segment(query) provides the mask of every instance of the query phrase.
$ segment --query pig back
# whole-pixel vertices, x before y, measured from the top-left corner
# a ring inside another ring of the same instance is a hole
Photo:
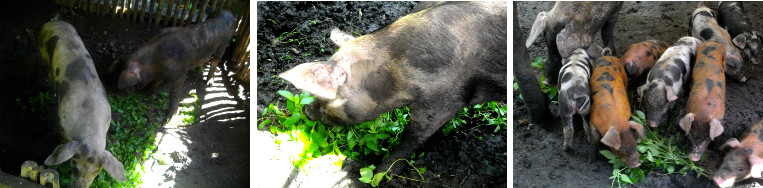
[[[51,79],[57,94],[59,122],[64,131],[65,138],[74,141],[82,141],[96,148],[105,148],[105,137],[111,117],[111,113],[105,91],[100,81],[93,63],[92,59],[74,28],[68,23],[61,21],[53,21],[45,24],[40,33],[39,47],[43,58],[48,64]]]
[[[626,85],[627,78],[622,64],[616,57],[610,56],[605,56],[596,60],[593,64],[593,72],[590,81],[592,96],[592,103],[590,113],[590,121],[603,136],[608,131],[611,125],[616,125],[616,127],[621,127],[626,128],[630,114],[630,107],[627,100]]]
[[[669,46],[668,44],[662,41],[656,40],[648,40],[643,42],[633,44],[628,47],[623,55],[620,59],[624,65],[627,72],[630,77],[638,77],[644,72],[651,68]]]
[[[725,113],[725,78],[724,74],[725,52],[724,46],[716,42],[705,42],[698,46],[696,51],[697,55],[692,74],[693,81],[687,105],[687,111],[696,114],[695,118],[695,122],[702,123],[708,122],[712,119],[722,119]]]

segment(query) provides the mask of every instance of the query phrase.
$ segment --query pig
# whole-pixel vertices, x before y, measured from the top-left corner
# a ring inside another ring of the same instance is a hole
[[[593,44],[587,49],[578,48],[574,51],[570,58],[563,60],[564,64],[559,74],[561,86],[558,91],[559,95],[559,113],[562,118],[564,137],[563,150],[570,151],[573,140],[574,131],[573,128],[573,120],[575,114],[580,115],[583,120],[583,125],[586,130],[588,129],[588,115],[590,107],[590,95],[591,89],[588,81],[591,74],[591,61],[599,57],[603,54],[610,55],[611,51],[607,48],[602,50],[600,46]]]
[[[627,48],[625,52],[619,60],[624,63],[626,71],[628,74],[629,78],[634,78],[639,77],[642,73],[647,72],[647,73],[658,59],[669,46],[668,44],[662,41],[658,40],[648,40],[643,42],[632,44]]]
[[[377,171],[386,171],[395,160],[408,157],[455,115],[463,106],[505,99],[507,91],[506,61],[507,43],[507,19],[506,2],[445,2],[423,10],[404,16],[391,24],[370,34],[358,37],[344,43],[331,40],[341,47],[328,61],[300,64],[278,75],[296,87],[316,95],[315,101],[304,108],[303,112],[309,119],[319,121],[327,125],[350,125],[375,119],[383,113],[407,105],[412,115],[410,121],[400,136],[400,144],[390,152],[378,167]],[[397,164],[388,173],[395,174],[401,172],[404,166]],[[331,32],[334,40],[333,35],[352,36],[342,32]]]
[[[612,1],[604,2],[586,2],[558,1],[549,12],[543,12],[539,13],[532,27],[525,45],[529,48],[542,31],[545,33],[545,38],[548,49],[548,58],[545,67],[545,78],[544,82],[548,85],[556,85],[557,78],[561,65],[561,59],[569,57],[576,48],[587,48],[592,42],[596,33],[600,31],[604,46],[610,48],[615,55],[614,30],[618,12],[621,8],[623,2]]]
[[[50,78],[56,91],[59,124],[62,128],[66,143],[57,146],[44,162],[48,166],[60,164],[71,159],[72,166],[70,183],[71,187],[88,187],[103,168],[115,179],[119,181],[125,181],[124,166],[106,149],[106,136],[111,119],[111,110],[104,87],[102,86],[91,58],[78,34],[70,24],[62,21],[52,21],[43,25],[39,38],[39,47],[42,58],[47,63]]]
[[[26,178],[36,182],[37,181],[37,177],[41,170],[45,169],[44,168],[43,166],[39,166],[35,161],[26,161],[22,164],[21,168],[20,175],[19,177],[24,178]]]
[[[707,8],[703,2],[699,2],[698,7],[692,14],[692,18],[689,26],[691,35],[704,41],[711,41],[721,43],[724,47],[726,51],[726,67],[724,68],[726,76],[727,76],[738,82],[745,82],[746,78],[742,71],[742,67],[743,59],[738,49],[731,43],[732,39],[730,37],[729,33],[718,24],[715,18],[715,14],[711,9]]]
[[[720,122],[723,118],[725,113],[725,81],[724,70],[725,50],[724,46],[716,42],[704,42],[697,47],[696,61],[692,73],[692,83],[691,90],[687,104],[687,114],[680,120],[679,125],[689,138],[690,148],[691,161],[699,161],[707,146],[710,142],[723,133],[724,128]]]
[[[740,138],[742,139],[741,143],[735,138],[731,138],[720,148],[724,150],[730,150],[724,158],[722,163],[713,177],[713,180],[718,187],[730,187],[735,183],[750,178],[761,178],[761,174],[763,171],[763,120],[762,120],[750,126]]]
[[[39,180],[40,185],[44,186],[49,183],[54,188],[58,188],[60,187],[59,180],[59,174],[57,171],[50,169],[45,169],[40,172],[40,182]]]
[[[637,87],[637,93],[640,97],[640,101],[646,101],[645,107],[647,123],[652,127],[657,127],[669,109],[673,107],[678,96],[683,95],[683,84],[689,79],[691,67],[690,67],[696,48],[702,41],[693,37],[686,36],[681,38],[664,52],[649,72],[647,76],[647,81],[644,85]]]
[[[210,65],[210,71],[207,76],[207,81],[210,82],[218,63],[225,51],[232,37],[236,24],[236,19],[229,11],[219,10],[212,13],[206,21],[193,26],[185,27],[176,27],[166,28],[135,52],[121,56],[112,63],[109,72],[121,71],[118,80],[118,89],[125,94],[129,94],[152,83],[149,90],[154,91],[158,85],[164,82],[170,83],[170,98],[169,109],[165,115],[165,120],[169,120],[177,111],[181,93],[186,74],[189,70],[201,66],[212,58]]]
[[[725,27],[732,38],[732,42],[738,49],[742,51],[745,57],[750,60],[753,64],[757,64],[761,61],[759,53],[759,47],[761,46],[761,42],[758,33],[750,28],[749,20],[745,14],[742,4],[742,2],[734,2],[720,1],[718,8],[718,24]]]
[[[623,64],[615,56],[604,56],[596,60],[593,64],[593,72],[590,81],[592,96],[592,104],[590,108],[590,118],[591,128],[588,128],[589,142],[589,162],[596,153],[599,139],[601,136],[601,142],[610,147],[611,151],[620,157],[623,162],[627,164],[630,168],[636,168],[641,164],[637,147],[638,139],[643,138],[644,128],[641,124],[629,120],[631,112],[626,92],[627,84],[627,75],[625,72]]]

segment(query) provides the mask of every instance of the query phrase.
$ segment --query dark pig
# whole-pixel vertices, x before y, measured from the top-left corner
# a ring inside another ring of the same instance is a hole
[[[752,30],[750,26],[749,20],[745,14],[743,7],[742,2],[736,2],[720,1],[718,9],[718,22],[721,26],[725,27],[732,38],[732,43],[742,51],[746,58],[750,60],[753,64],[757,64],[761,61],[759,53],[759,49],[761,41],[757,32]]]
[[[143,88],[152,82],[151,90],[155,89],[161,83],[168,82],[170,87],[170,105],[165,117],[168,121],[177,110],[180,94],[186,75],[187,71],[200,66],[209,61],[212,55],[210,72],[207,76],[207,81],[210,82],[218,63],[231,39],[235,28],[236,20],[230,12],[223,10],[219,10],[212,13],[206,21],[193,26],[166,28],[135,52],[121,56],[111,65],[110,72],[121,71],[118,82],[118,88],[128,95],[137,89]]]
[[[669,109],[673,107],[676,100],[679,96],[683,94],[683,84],[689,79],[691,62],[695,52],[696,46],[703,42],[696,38],[687,36],[680,39],[665,51],[649,72],[647,78],[647,82],[643,85],[637,88],[637,93],[640,97],[640,101],[647,100],[645,105],[647,122],[652,127],[657,127]]]
[[[703,2],[699,2],[698,7],[692,14],[692,18],[690,24],[690,32],[692,36],[700,39],[703,41],[710,41],[717,42],[723,45],[726,51],[726,64],[724,69],[727,76],[739,82],[745,82],[746,78],[742,71],[742,63],[743,61],[742,56],[738,49],[731,43],[732,40],[728,32],[717,23],[715,13],[710,9],[705,6]]]
[[[68,142],[58,146],[44,162],[47,166],[56,165],[71,159],[72,172],[70,183],[70,187],[88,187],[103,168],[115,179],[119,181],[125,181],[125,174],[123,166],[106,148],[106,136],[111,119],[111,109],[104,89],[96,72],[92,59],[74,28],[68,23],[61,21],[51,21],[42,26],[39,38],[39,47],[42,57],[48,65],[50,78],[56,90],[59,122],[62,128],[64,137]]]
[[[725,49],[720,43],[714,42],[705,42],[697,47],[696,61],[692,73],[692,83],[691,90],[687,104],[687,114],[680,120],[679,124],[689,138],[690,146],[690,155],[692,161],[699,161],[707,146],[714,138],[722,134],[724,129],[720,122],[723,118],[725,113],[725,80],[724,71]]]
[[[378,171],[385,171],[396,159],[407,158],[466,105],[506,99],[507,89],[506,63],[507,41],[506,2],[445,2],[403,17],[391,24],[370,34],[356,38],[343,44],[337,43],[342,47],[327,61],[301,64],[278,75],[297,87],[316,95],[315,101],[304,108],[304,114],[310,119],[320,121],[328,125],[350,125],[375,119],[383,113],[406,105],[413,116],[401,135],[401,142],[378,167]],[[397,164],[389,172],[397,175],[405,166]],[[332,32],[333,36],[342,32]]]
[[[643,137],[644,129],[642,125],[629,120],[631,111],[627,98],[626,88],[627,78],[623,65],[618,58],[611,56],[605,56],[596,60],[593,64],[593,72],[590,82],[592,90],[592,105],[590,111],[590,122],[592,127],[588,129],[589,141],[589,162],[596,151],[597,147],[599,134],[603,136],[600,141],[610,147],[611,151],[618,156],[631,168],[635,168],[641,165],[637,148],[638,138]]]
[[[549,12],[543,12],[539,13],[532,27],[525,46],[529,48],[542,31],[545,33],[545,38],[548,49],[548,60],[545,66],[546,83],[550,85],[556,85],[557,75],[560,70],[562,58],[568,58],[576,48],[587,48],[592,42],[597,32],[601,31],[601,37],[603,41],[604,47],[608,47],[615,55],[614,28],[618,13],[622,6],[622,1],[593,2],[575,1],[558,1]]]
[[[763,171],[763,120],[751,126],[746,130],[740,138],[742,139],[741,144],[736,138],[732,138],[727,141],[722,148],[730,148],[731,149],[726,155],[723,160],[723,162],[714,175],[713,179],[717,186],[722,187],[730,187],[735,183],[750,178],[761,178],[761,174]]]
[[[669,46],[668,44],[662,41],[656,40],[648,40],[643,42],[632,44],[627,48],[625,52],[619,60],[625,64],[626,73],[627,71],[629,78],[635,78],[639,76],[644,72],[648,72],[654,64],[661,56],[663,53]]]
[[[580,48],[574,51],[570,58],[563,60],[564,64],[559,74],[560,83],[559,94],[559,113],[562,118],[564,137],[563,149],[568,152],[572,146],[574,132],[573,127],[573,120],[575,114],[580,115],[583,121],[583,127],[588,130],[588,117],[590,106],[590,91],[589,78],[591,74],[591,62],[603,54],[612,55],[607,47],[603,52],[600,46],[593,44],[587,49]],[[586,131],[587,134],[591,131]]]

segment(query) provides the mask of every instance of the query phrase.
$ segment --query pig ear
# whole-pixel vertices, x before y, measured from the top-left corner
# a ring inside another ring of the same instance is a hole
[[[104,169],[108,172],[110,176],[117,180],[123,183],[126,179],[124,168],[122,163],[119,162],[111,153],[106,150],[101,150],[99,154],[99,158],[101,159]]]
[[[541,12],[537,15],[536,19],[533,24],[529,35],[525,42],[526,44],[525,43],[526,48],[529,48],[540,34],[542,32],[545,30],[547,19],[546,19],[548,12]]]
[[[675,94],[670,86],[665,86],[666,96],[668,101],[671,102],[677,99],[678,98]]]
[[[348,42],[355,39],[355,38],[353,35],[342,31],[337,28],[333,28],[331,31],[330,36],[331,41],[338,46],[341,47]]]
[[[78,142],[77,141],[73,141],[58,146],[54,149],[53,153],[49,156],[47,158],[44,162],[45,165],[49,166],[56,165],[68,160],[77,153],[80,149],[82,145]]]
[[[740,146],[741,145],[739,141],[735,138],[730,138],[719,148],[722,150],[724,150],[736,148]]]
[[[611,126],[609,130],[609,132],[608,130],[600,141],[606,145],[615,149],[615,150],[619,150],[621,145],[621,142],[619,133],[616,129],[615,126]]]
[[[280,77],[292,83],[296,87],[307,91],[319,97],[327,99],[335,99],[338,87],[344,85],[347,78],[347,73],[342,67],[319,63],[304,63],[278,75]]]
[[[638,133],[640,138],[644,138],[644,129],[643,125],[642,125],[638,123],[633,121],[629,121],[630,128],[634,130]]]
[[[123,69],[123,59],[124,55],[121,55],[114,61],[110,67],[109,72],[107,73],[112,73],[117,70],[119,69]]]
[[[639,97],[639,98],[643,98],[645,90],[648,88],[649,83],[647,83],[643,85],[638,87],[637,89],[637,93]]]
[[[684,130],[686,133],[686,135],[688,135],[690,131],[692,122],[694,121],[694,116],[696,116],[692,113],[688,113],[679,121],[679,125],[683,131]]]
[[[710,124],[710,135],[711,141],[714,140],[715,137],[719,136],[723,133],[724,129],[719,120],[718,120],[714,118],[714,119],[711,120],[709,124]]]
[[[732,41],[734,44],[735,45],[741,49],[744,49],[745,45],[746,37],[746,35],[742,34],[735,36],[734,39]]]
[[[761,173],[763,173],[763,159],[754,154],[753,154],[748,157],[748,161],[750,162],[751,168],[750,172],[752,177],[755,178],[761,178]]]

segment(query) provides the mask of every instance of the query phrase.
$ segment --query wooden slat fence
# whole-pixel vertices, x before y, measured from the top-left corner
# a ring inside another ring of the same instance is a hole
[[[232,50],[233,55],[231,60],[235,65],[232,70],[236,73],[235,78],[248,92],[250,77],[250,56],[249,52],[250,38],[250,0],[55,0],[57,4],[66,6],[102,16],[110,16],[113,18],[126,18],[140,23],[147,22],[151,24],[166,26],[186,26],[203,21],[210,12],[221,8],[230,11],[239,21],[235,33],[233,37],[234,41],[227,50]]]

